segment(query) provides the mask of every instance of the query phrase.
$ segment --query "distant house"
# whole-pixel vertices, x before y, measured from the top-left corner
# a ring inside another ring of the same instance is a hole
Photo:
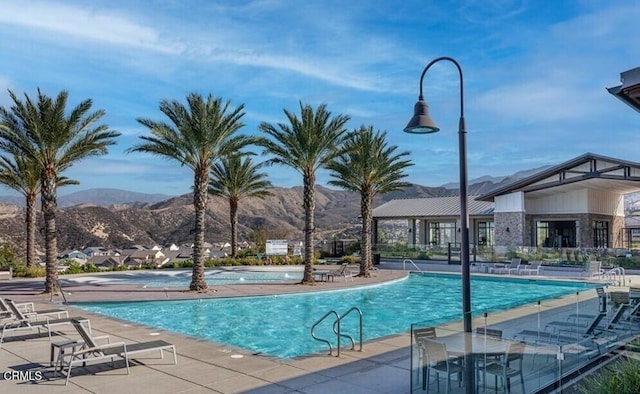
[[[103,247],[95,246],[93,247],[89,247],[85,248],[82,252],[84,253],[90,258],[94,256],[108,256],[110,253],[110,251]]]
[[[216,259],[228,257],[228,253],[222,250],[218,250],[220,251],[211,251],[209,254],[209,258],[212,259]]]
[[[100,268],[106,270],[114,268],[122,265],[123,258],[119,256],[103,256],[99,255],[97,256],[90,257],[87,263],[91,263]]]
[[[164,254],[167,260],[168,261],[164,264],[176,262],[180,262],[192,259],[192,255],[191,250],[187,251],[183,250],[169,250],[167,251],[163,251]]]
[[[58,260],[70,260],[75,261],[81,264],[82,264],[86,263],[89,258],[86,254],[81,251],[75,250],[64,250],[58,254]]]
[[[173,243],[166,248],[167,249],[170,251],[179,251],[180,249],[180,247]]]
[[[166,263],[168,260],[165,255],[162,251],[150,250],[138,250],[127,256],[123,263],[129,267],[141,267],[145,266],[154,265],[158,267]]]

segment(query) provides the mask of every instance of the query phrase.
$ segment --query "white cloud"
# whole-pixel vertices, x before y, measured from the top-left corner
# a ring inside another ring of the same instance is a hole
[[[143,48],[166,53],[178,53],[183,49],[179,46],[172,45],[162,41],[158,32],[154,29],[136,23],[125,16],[102,11],[98,12],[88,7],[71,6],[66,4],[36,1],[3,1],[0,22],[30,28],[45,30],[51,32],[63,34],[82,39],[102,42],[115,45],[121,45],[136,48]]]

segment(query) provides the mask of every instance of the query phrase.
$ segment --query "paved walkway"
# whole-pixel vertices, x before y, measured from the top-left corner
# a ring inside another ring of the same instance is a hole
[[[108,364],[97,364],[87,368],[74,369],[70,384],[66,387],[61,375],[55,376],[49,365],[49,338],[28,330],[8,333],[0,351],[0,392],[25,393],[112,393],[116,392],[191,393],[328,393],[332,392],[367,393],[408,393],[410,381],[410,334],[393,336],[365,343],[363,352],[343,351],[340,358],[324,354],[290,359],[282,359],[251,354],[249,351],[190,337],[159,329],[93,314],[69,306],[71,316],[80,315],[90,318],[94,335],[109,335],[112,342],[138,342],[160,339],[176,344],[178,354],[178,365],[173,365],[171,357],[159,358],[151,353],[149,358],[136,357],[132,364],[130,376],[123,367],[114,369]],[[67,302],[107,300],[143,300],[218,297],[325,290],[373,284],[403,277],[406,273],[400,270],[380,269],[374,278],[358,278],[347,282],[338,280],[313,286],[303,286],[296,284],[265,284],[216,286],[217,291],[204,294],[173,290],[143,288],[139,286],[105,283],[111,274],[83,276],[71,282],[66,276],[62,284]],[[18,301],[33,301],[41,308],[51,307],[49,296],[38,294],[42,289],[42,280],[16,280],[0,283],[0,296]],[[530,306],[492,315],[494,321],[532,314],[534,306]],[[62,325],[53,340],[78,339],[72,327]],[[39,372],[43,376],[12,376],[13,371]],[[572,303],[571,298],[555,301],[559,305]],[[640,284],[640,277],[632,277],[633,283]],[[59,296],[52,299],[55,304],[63,300]]]

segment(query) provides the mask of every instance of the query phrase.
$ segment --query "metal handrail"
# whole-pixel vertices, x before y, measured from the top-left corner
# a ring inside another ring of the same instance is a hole
[[[329,347],[329,355],[332,355],[332,351],[333,349],[330,341],[326,339],[317,337],[315,334],[315,328],[329,316],[333,314],[336,318],[338,332],[340,332],[340,316],[335,310],[331,310],[321,317],[311,328],[311,335],[313,339],[326,343]],[[340,350],[340,335],[337,335],[337,356],[339,356]]]
[[[404,259],[403,262],[403,271],[406,271],[406,263],[408,262],[415,267],[417,271],[422,272],[422,270],[410,259]]]
[[[357,307],[352,307],[335,321],[333,327],[334,332],[336,335],[344,337],[349,339],[352,343],[351,350],[355,350],[355,342],[352,336],[347,334],[342,334],[340,331],[340,321],[352,312],[356,311],[359,315],[359,351],[362,351],[363,347],[363,315],[361,310]],[[338,349],[338,354],[339,356],[340,349]],[[338,329],[335,327],[338,326]]]
[[[619,285],[624,285],[626,282],[625,275],[625,271],[623,267],[615,267],[601,274],[602,279],[611,279],[611,280]]]

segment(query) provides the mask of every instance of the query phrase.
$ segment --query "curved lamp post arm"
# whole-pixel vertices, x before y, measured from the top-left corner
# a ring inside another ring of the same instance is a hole
[[[424,100],[423,93],[423,82],[425,75],[432,65],[439,62],[444,60],[452,62],[456,67],[459,73],[460,85],[460,118],[464,120],[464,102],[463,73],[461,67],[458,62],[454,59],[450,57],[440,57],[430,62],[424,69],[421,75],[419,85],[419,100]]]

